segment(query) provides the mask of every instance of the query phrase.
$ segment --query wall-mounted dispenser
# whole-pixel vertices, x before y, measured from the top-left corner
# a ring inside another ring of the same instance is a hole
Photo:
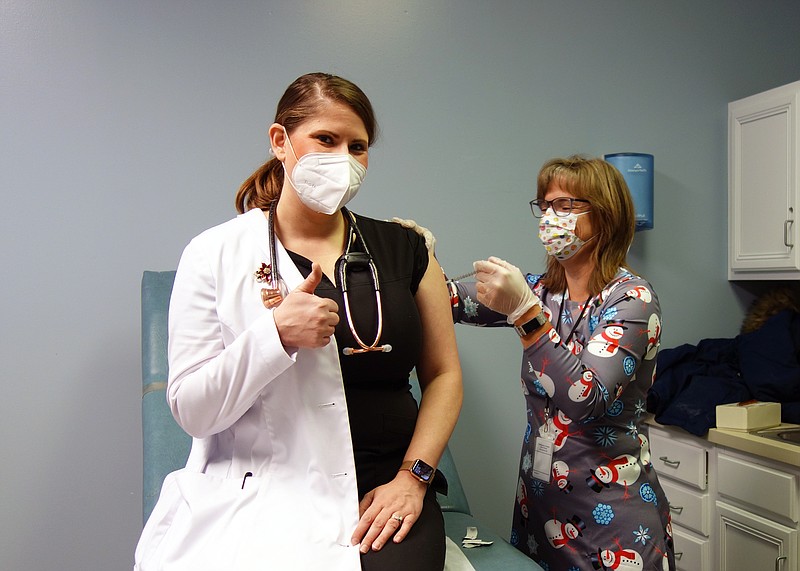
[[[636,231],[653,228],[654,157],[650,154],[636,153],[616,153],[604,155],[604,159],[618,169],[629,187],[633,200],[636,219]]]

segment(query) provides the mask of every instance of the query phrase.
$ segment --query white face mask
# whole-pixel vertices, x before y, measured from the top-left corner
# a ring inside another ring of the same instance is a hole
[[[287,179],[304,205],[317,212],[330,215],[336,213],[356,195],[368,170],[350,154],[330,153],[308,153],[298,159],[287,133],[285,134],[288,145],[297,161],[291,174],[287,173]]]
[[[577,236],[574,231],[579,217],[589,212],[577,213],[572,212],[564,216],[558,216],[551,208],[544,213],[539,224],[539,238],[543,244],[547,253],[562,261],[571,258],[586,242]]]

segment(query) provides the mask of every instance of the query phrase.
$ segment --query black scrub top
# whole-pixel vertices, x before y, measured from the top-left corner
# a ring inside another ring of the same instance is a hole
[[[414,297],[428,265],[428,252],[423,239],[415,232],[396,224],[355,215],[358,228],[377,268],[382,300],[383,328],[379,345],[390,344],[392,351],[345,355],[341,351],[346,347],[359,348],[348,326],[341,290],[324,275],[315,291],[316,295],[331,299],[338,304],[340,319],[335,331],[348,408],[360,496],[394,478],[409,444],[416,422],[418,406],[410,392],[409,375],[418,362],[422,346],[420,318]],[[348,263],[347,280],[351,315],[357,334],[369,346],[375,338],[377,329],[377,308],[374,285],[369,267]],[[307,278],[311,271],[311,261],[297,254],[288,252],[302,275]],[[362,242],[357,238],[351,247],[351,251],[365,251]]]

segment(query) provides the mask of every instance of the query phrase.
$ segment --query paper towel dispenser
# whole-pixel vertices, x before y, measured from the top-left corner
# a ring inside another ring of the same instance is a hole
[[[636,231],[652,229],[654,224],[653,210],[654,174],[654,158],[652,154],[624,152],[604,155],[604,159],[618,169],[629,187],[633,200],[636,219]]]

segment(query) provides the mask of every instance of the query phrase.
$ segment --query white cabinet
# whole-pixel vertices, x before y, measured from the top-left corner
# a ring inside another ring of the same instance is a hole
[[[798,523],[800,519],[800,469],[721,448],[716,448],[712,471],[717,474],[717,499],[715,503],[718,544],[717,554],[719,571],[759,570],[800,571],[800,555]]]
[[[716,506],[718,516],[719,536],[719,571],[758,570],[797,571],[797,531],[764,518],[755,515],[750,512],[733,507],[719,500]]]
[[[708,447],[702,440],[694,439],[689,436],[683,437],[676,431],[650,427],[650,441],[651,459],[668,500],[673,527],[676,565],[679,571],[712,571],[711,526],[711,514],[713,506],[708,487]]]
[[[728,107],[728,213],[729,268],[728,275],[729,280],[750,279],[800,279],[800,174],[800,157],[798,143],[800,136],[800,81],[790,84],[730,103]]]
[[[673,533],[677,570],[684,571],[800,571],[800,467],[740,451],[699,438],[673,427],[650,426],[651,459],[668,500],[673,526]]]

